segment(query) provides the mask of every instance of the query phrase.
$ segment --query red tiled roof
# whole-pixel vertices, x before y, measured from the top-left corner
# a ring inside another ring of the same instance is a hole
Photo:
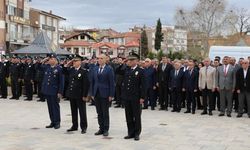
[[[115,49],[119,47],[119,45],[117,44],[112,43],[108,42],[98,42],[100,43],[96,43],[92,45],[92,48],[99,48],[104,46],[108,46],[107,47]]]
[[[93,45],[92,44],[92,43],[85,41],[67,41],[62,45],[65,47],[79,46],[85,46],[85,47]]]
[[[125,44],[127,45],[124,46],[129,47],[139,47],[139,45],[140,45],[138,40],[133,40],[135,41],[131,41]]]

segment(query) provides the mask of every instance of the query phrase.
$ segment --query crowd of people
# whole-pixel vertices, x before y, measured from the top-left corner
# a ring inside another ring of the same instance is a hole
[[[167,111],[171,108],[171,112],[180,113],[183,108],[185,113],[195,114],[197,110],[203,110],[201,115],[213,115],[213,111],[220,111],[219,116],[225,116],[230,117],[234,109],[238,118],[242,117],[245,112],[250,119],[250,78],[249,59],[240,58],[237,63],[234,57],[225,56],[221,59],[218,55],[214,60],[207,58],[200,62],[192,59],[171,60],[164,54],[160,60],[147,58],[141,61],[138,55],[133,53],[126,58],[119,57],[110,59],[107,55],[102,54],[96,58],[86,59],[77,55],[59,59],[55,54],[51,54],[46,57],[33,57],[29,56],[21,57],[14,55],[10,58],[2,57],[0,65],[0,85],[1,99],[7,99],[8,94],[7,86],[9,77],[11,89],[12,100],[18,100],[23,95],[27,97],[25,100],[29,101],[33,100],[34,94],[37,94],[38,101],[43,102],[47,100],[51,123],[45,128],[60,128],[60,110],[59,101],[63,98],[70,101],[72,117],[72,127],[66,131],[70,132],[78,130],[78,110],[80,115],[80,126],[82,130],[82,134],[86,133],[87,125],[86,106],[86,102],[90,102],[90,105],[96,106],[99,128],[95,135],[101,135],[108,136],[109,126],[109,108],[113,103],[115,108],[125,108],[126,121],[127,121],[128,134],[125,139],[133,138],[138,141],[141,130],[141,109],[149,109],[154,110],[158,108],[163,111]]]

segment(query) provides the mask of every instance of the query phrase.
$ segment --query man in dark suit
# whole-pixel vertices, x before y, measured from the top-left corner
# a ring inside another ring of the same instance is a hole
[[[236,73],[236,86],[235,88],[238,94],[239,106],[238,110],[238,114],[237,116],[238,118],[242,117],[243,113],[244,113],[243,109],[244,107],[244,103],[245,99],[247,100],[248,116],[250,119],[250,76],[249,61],[248,59],[244,59],[242,63],[242,68],[239,69]]]
[[[24,70],[24,78],[25,94],[26,92],[27,99],[24,100],[31,101],[33,97],[33,86],[35,74],[35,70],[34,66],[32,62],[32,58],[31,56],[27,56],[26,59],[26,64]]]
[[[35,65],[35,69],[36,71],[35,75],[35,79],[37,83],[37,93],[39,98],[38,102],[45,102],[44,96],[43,95],[41,91],[43,78],[44,76],[44,71],[45,73],[43,66],[42,68],[41,60],[44,58],[40,57],[37,57],[39,58],[35,61],[37,61]]]
[[[182,68],[181,70],[181,62],[177,60],[174,64],[174,69],[170,72],[169,85],[169,89],[171,92],[172,96],[173,108],[172,112],[179,112],[181,111],[182,93],[183,80],[184,72]]]
[[[43,92],[45,98],[47,101],[50,119],[51,121],[50,125],[46,126],[46,128],[50,128],[59,129],[60,127],[61,118],[60,115],[60,108],[59,101],[60,103],[60,98],[62,98],[63,91],[64,87],[64,78],[63,74],[62,69],[58,64],[58,62],[56,54],[50,54],[49,56],[42,61],[42,63],[47,63],[42,66],[45,68],[45,73],[42,84],[42,94]]]
[[[160,110],[168,110],[169,99],[168,94],[169,96],[169,87],[168,83],[170,75],[170,71],[174,68],[173,67],[168,61],[168,58],[165,56],[163,56],[162,59],[162,63],[158,66],[157,85],[159,88],[159,98]]]
[[[7,97],[7,81],[6,81],[9,75],[9,63],[10,62],[6,61],[6,57],[4,54],[2,57],[2,61],[0,63],[0,84],[1,96],[2,94],[1,98],[4,99],[8,98]]]
[[[109,134],[109,128],[110,124],[109,119],[109,104],[112,100],[114,96],[115,91],[114,72],[111,66],[107,65],[107,56],[103,54],[101,54],[98,58],[98,62],[99,66],[94,68],[93,72],[92,81],[91,96],[94,97],[95,101],[96,108],[98,116],[98,119],[99,129],[95,134],[95,135],[99,135],[108,136]]]
[[[70,100],[71,111],[72,117],[72,124],[73,124],[71,128],[67,130],[67,132],[76,131],[78,128],[78,111],[79,109],[80,119],[80,125],[82,130],[81,133],[84,134],[86,133],[87,125],[86,105],[89,87],[88,72],[86,69],[81,68],[81,62],[83,58],[76,54],[75,58],[66,65],[67,70],[69,73],[69,85],[66,91],[66,95]]]
[[[195,94],[198,90],[198,83],[199,73],[194,67],[195,65],[193,60],[189,60],[188,70],[186,70],[184,75],[183,82],[183,91],[187,92],[186,93],[187,105],[187,111],[184,113],[191,113],[191,103],[192,105],[192,114],[195,114],[196,107],[196,103]]]
[[[127,123],[128,135],[123,138],[128,139],[134,138],[137,142],[140,138],[141,128],[141,106],[144,102],[145,96],[145,85],[144,87],[145,82],[143,69],[138,66],[138,64],[139,56],[136,54],[132,52],[129,56],[128,58],[128,62],[127,63],[129,67],[126,70],[124,79],[122,83],[122,99],[124,100],[125,108],[126,121]]]
[[[154,91],[156,88],[156,71],[151,64],[151,60],[148,58],[146,59],[145,60],[145,66],[144,70],[145,82],[145,86],[146,94],[145,92],[146,97],[145,98],[144,105],[143,109],[148,109],[148,106],[150,102],[151,110],[154,110],[156,106],[156,98],[154,94],[155,94]]]

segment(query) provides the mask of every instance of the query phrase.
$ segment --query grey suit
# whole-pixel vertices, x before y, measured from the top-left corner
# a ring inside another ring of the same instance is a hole
[[[232,92],[235,87],[235,71],[233,66],[231,65],[230,64],[227,70],[227,73],[225,73],[224,68],[225,70],[225,65],[221,65],[223,66],[219,66],[218,69],[216,79],[216,84],[219,90],[220,94],[220,109],[222,114],[226,113],[225,112],[226,103],[227,101],[227,114],[231,114],[232,110],[232,98],[233,92]]]

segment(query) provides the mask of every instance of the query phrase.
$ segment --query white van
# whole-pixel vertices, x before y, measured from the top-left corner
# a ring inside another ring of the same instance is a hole
[[[234,57],[236,58],[236,62],[237,60],[238,62],[239,58],[248,58],[250,55],[250,47],[246,46],[211,46],[209,53],[209,58],[213,61],[216,56],[220,56],[221,58],[221,59],[225,56]]]

